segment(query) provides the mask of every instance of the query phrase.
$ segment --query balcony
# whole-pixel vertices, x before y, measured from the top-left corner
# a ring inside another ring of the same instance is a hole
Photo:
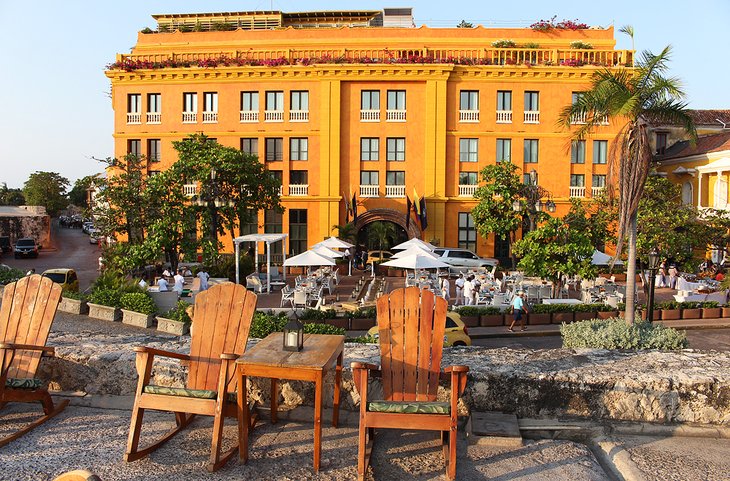
[[[577,187],[571,186],[570,189],[570,197],[583,198],[585,197],[586,188],[584,187]]]
[[[479,122],[479,110],[459,110],[459,122],[466,123],[474,123]]]
[[[291,110],[289,114],[289,122],[309,122],[309,110]]]
[[[240,111],[240,122],[243,123],[257,123],[259,120],[259,112],[257,111]]]
[[[592,187],[591,192],[592,197],[595,198],[601,195],[605,189],[605,187]]]
[[[148,112],[146,115],[146,120],[147,124],[160,124],[161,122],[161,113],[157,112]]]
[[[284,113],[283,110],[279,110],[273,111],[269,110],[265,111],[265,119],[264,117],[265,122],[283,122]]]
[[[290,184],[289,187],[289,195],[292,196],[307,196],[308,194],[308,184]]]
[[[141,122],[141,114],[139,113],[127,113],[127,124],[140,124]]]
[[[197,123],[197,113],[195,112],[183,112],[182,115],[182,123]]]
[[[406,187],[405,185],[386,185],[386,193],[385,197],[390,198],[401,198],[405,197],[405,193]]]
[[[478,185],[459,185],[458,188],[459,194],[457,194],[461,197],[473,197],[478,187]]]
[[[406,110],[386,110],[386,121],[391,122],[406,122]]]
[[[364,197],[370,198],[379,197],[379,185],[375,185],[360,185],[360,197],[366,198]]]
[[[571,116],[571,124],[575,125],[579,125],[586,124],[587,114],[578,114]],[[602,117],[595,122],[599,125],[607,125],[609,124],[607,115]]]
[[[380,109],[377,110],[360,110],[360,122],[380,122]]]
[[[204,123],[217,123],[218,121],[218,113],[216,112],[203,112],[202,121]]]
[[[540,112],[538,111],[524,111],[524,123],[527,124],[539,124],[540,122]]]
[[[498,110],[497,112],[496,110],[496,123],[507,124],[512,123],[512,111],[510,110],[501,110],[503,111]]]
[[[183,187],[183,191],[184,195],[188,197],[192,197],[197,195],[198,188],[197,184],[184,184]]]

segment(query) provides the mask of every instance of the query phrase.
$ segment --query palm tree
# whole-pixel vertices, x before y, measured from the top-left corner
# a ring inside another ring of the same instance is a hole
[[[337,237],[340,239],[353,244],[357,244],[357,232],[355,229],[354,223],[350,222],[342,225],[333,225],[332,230],[337,229],[338,233]]]
[[[688,112],[686,103],[681,100],[684,96],[677,79],[665,76],[671,48],[667,46],[659,55],[644,51],[633,69],[602,70],[594,74],[590,89],[581,93],[573,104],[564,108],[560,117],[560,123],[569,129],[573,118],[584,118],[586,122],[573,132],[574,139],[584,139],[598,125],[605,124],[606,119],[621,126],[610,148],[609,178],[617,180],[619,199],[618,239],[616,247],[617,257],[622,250],[624,241],[628,238],[628,252],[626,306],[625,318],[628,324],[634,322],[636,258],[637,211],[651,163],[652,154],[649,142],[649,132],[651,124],[664,124],[681,125],[692,138],[696,139],[695,126]]]
[[[388,245],[394,241],[396,237],[396,230],[393,224],[389,222],[377,221],[368,226],[368,242],[371,247],[377,245],[379,250],[383,250],[383,245]]]

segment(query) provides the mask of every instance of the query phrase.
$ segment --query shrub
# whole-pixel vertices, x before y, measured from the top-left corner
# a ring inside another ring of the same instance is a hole
[[[284,326],[288,320],[286,314],[282,313],[278,315],[274,315],[269,313],[258,312],[254,314],[249,333],[249,337],[254,338],[259,338],[263,339],[273,332],[282,331]]]
[[[125,293],[120,298],[120,307],[123,309],[149,315],[155,314],[157,309],[153,300],[147,293],[139,292],[134,292],[132,293]]]
[[[629,325],[621,317],[602,320],[596,319],[561,325],[561,332],[564,348],[632,349],[650,349],[673,350],[682,349],[688,347],[686,336],[683,332],[657,324],[651,324],[642,322]]]
[[[146,34],[150,34],[155,32],[151,29],[152,28],[147,27],[146,27],[141,30],[141,33]]]
[[[455,312],[461,316],[469,317],[473,317],[483,315],[487,315],[500,314],[501,312],[498,307],[490,306],[461,306],[463,307],[456,308]]]
[[[687,309],[710,308],[714,308],[719,307],[719,303],[715,301],[687,301],[683,302],[671,301],[667,301],[659,303],[655,304],[655,309],[664,309],[668,310],[679,309]]]
[[[347,338],[346,341],[347,342],[365,344],[377,344],[379,340],[372,336],[368,335],[363,335],[365,336],[360,336],[352,338]]]
[[[24,275],[24,272],[18,269],[9,267],[2,267],[0,270],[0,285],[3,285],[14,282],[25,276]]]
[[[531,307],[531,312],[537,313],[574,312],[572,313],[581,312],[606,312],[616,310],[613,308],[604,304],[596,303],[598,304],[536,304]]]
[[[325,310],[311,309],[306,309],[297,317],[302,321],[306,321],[319,320],[332,319],[338,316],[334,309]]]
[[[533,49],[539,49],[540,47],[540,45],[538,43],[534,42],[530,42],[526,43],[521,46],[522,48]]]
[[[94,282],[92,287],[92,291],[95,291],[99,289],[110,289],[119,291],[123,293],[132,292],[143,292],[143,289],[133,280],[127,277],[119,270],[111,268],[106,268]]]
[[[62,297],[64,298],[77,300],[81,301],[85,301],[87,300],[86,295],[81,293],[77,291],[63,291]]]
[[[572,41],[570,45],[571,49],[593,49],[593,48],[592,44],[580,41]]]
[[[119,308],[121,305],[120,301],[123,294],[121,291],[111,288],[97,288],[89,296],[89,302],[105,306]]]
[[[344,335],[346,329],[328,324],[318,323],[304,323],[304,332],[307,334],[316,334],[339,335]]]
[[[499,48],[512,48],[516,47],[516,43],[512,40],[505,39],[501,39],[493,42],[491,43],[492,47]]]
[[[350,317],[356,319],[367,319],[376,318],[377,311],[375,307],[371,307],[367,308],[360,308],[354,311],[349,314]]]
[[[162,314],[162,317],[175,321],[180,322],[187,323],[191,323],[192,321],[187,311],[189,304],[183,301],[178,301],[175,307],[174,307]]]

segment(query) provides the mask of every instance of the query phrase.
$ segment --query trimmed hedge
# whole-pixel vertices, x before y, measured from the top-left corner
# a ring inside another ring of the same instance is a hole
[[[369,307],[367,308],[360,308],[347,314],[349,317],[355,319],[373,319],[377,317],[377,309],[374,307]]]
[[[671,301],[667,301],[659,303],[655,304],[655,309],[664,309],[666,310],[681,309],[715,308],[720,307],[719,303],[715,301],[687,301],[683,302]]]
[[[120,307],[126,310],[149,315],[153,315],[158,311],[152,298],[147,293],[137,292],[133,293],[126,293],[121,296],[120,301]]]
[[[180,322],[187,323],[191,323],[192,321],[187,311],[189,304],[183,301],[178,301],[175,307],[174,307],[162,314],[162,317],[175,321]]]
[[[321,320],[329,319],[333,319],[337,317],[337,312],[333,309],[326,310],[310,309],[305,309],[298,317],[300,321]]]
[[[63,291],[62,297],[64,298],[82,301],[86,301],[87,300],[87,296],[77,291]]]
[[[603,320],[597,319],[577,322],[570,324],[562,324],[561,331],[564,348],[631,349],[646,349],[677,350],[687,348],[688,344],[685,333],[659,324],[651,324],[644,322],[639,322],[629,325],[623,318],[611,318]]]
[[[121,307],[121,298],[123,293],[119,290],[114,288],[104,288],[106,287],[96,289],[89,295],[88,302],[95,304],[117,308]]]
[[[249,338],[258,338],[262,339],[274,332],[281,332],[289,319],[285,313],[280,313],[278,316],[271,313],[258,312],[254,314],[249,333]],[[327,324],[317,323],[304,323],[304,332],[307,334],[322,334],[345,335],[345,329]]]
[[[490,315],[501,314],[500,308],[492,306],[463,306],[455,309],[454,311],[461,316],[468,317],[475,317],[483,315]]]
[[[618,310],[607,305],[598,303],[594,304],[538,304],[532,305],[530,311],[537,314],[563,312],[571,312],[575,313],[580,312],[608,312]]]
[[[0,270],[0,285],[4,285],[10,283],[15,282],[25,276],[25,272],[21,270],[16,268],[6,267],[2,267]]]

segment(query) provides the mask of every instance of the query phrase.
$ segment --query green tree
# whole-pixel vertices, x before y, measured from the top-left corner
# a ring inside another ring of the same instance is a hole
[[[394,241],[397,235],[395,227],[391,222],[377,221],[368,225],[367,237],[369,245],[371,249],[377,246],[378,250],[382,250],[389,247]]]
[[[588,203],[582,201],[578,198],[570,198],[571,207],[570,210],[564,218],[564,222],[573,229],[585,232],[588,236],[592,245],[596,248],[603,245],[611,236],[609,227],[615,220],[615,209],[605,208],[607,202],[599,199]],[[605,196],[601,199],[607,199]]]
[[[665,77],[671,48],[666,47],[659,55],[644,52],[633,69],[607,69],[595,73],[589,90],[581,93],[573,104],[565,107],[561,113],[560,123],[567,128],[571,128],[571,118],[584,118],[585,122],[572,133],[575,139],[584,139],[607,118],[620,127],[610,150],[611,164],[609,168],[609,177],[617,179],[619,197],[617,247],[617,252],[621,252],[626,238],[628,241],[627,290],[625,320],[633,324],[635,303],[634,294],[635,285],[637,213],[652,158],[648,134],[652,124],[680,124],[694,139],[696,135],[694,124],[688,113],[686,104],[681,101],[683,94],[676,79]]]
[[[86,176],[76,180],[72,188],[68,194],[69,201],[74,205],[84,208],[89,208],[88,201],[88,190],[97,177],[95,176]]]
[[[472,23],[465,20],[461,20],[459,24],[457,24],[457,28],[472,28],[474,27]]]
[[[55,172],[38,171],[31,174],[29,178],[24,185],[23,192],[26,202],[26,204],[44,206],[48,214],[53,217],[67,206],[66,190],[70,184],[68,179]]]
[[[337,237],[342,240],[350,243],[356,246],[357,242],[357,233],[355,228],[354,223],[350,222],[342,225],[333,225],[331,230],[337,230]]]
[[[16,206],[25,204],[25,199],[22,189],[8,188],[6,183],[3,183],[0,189],[0,205],[9,205]]]

